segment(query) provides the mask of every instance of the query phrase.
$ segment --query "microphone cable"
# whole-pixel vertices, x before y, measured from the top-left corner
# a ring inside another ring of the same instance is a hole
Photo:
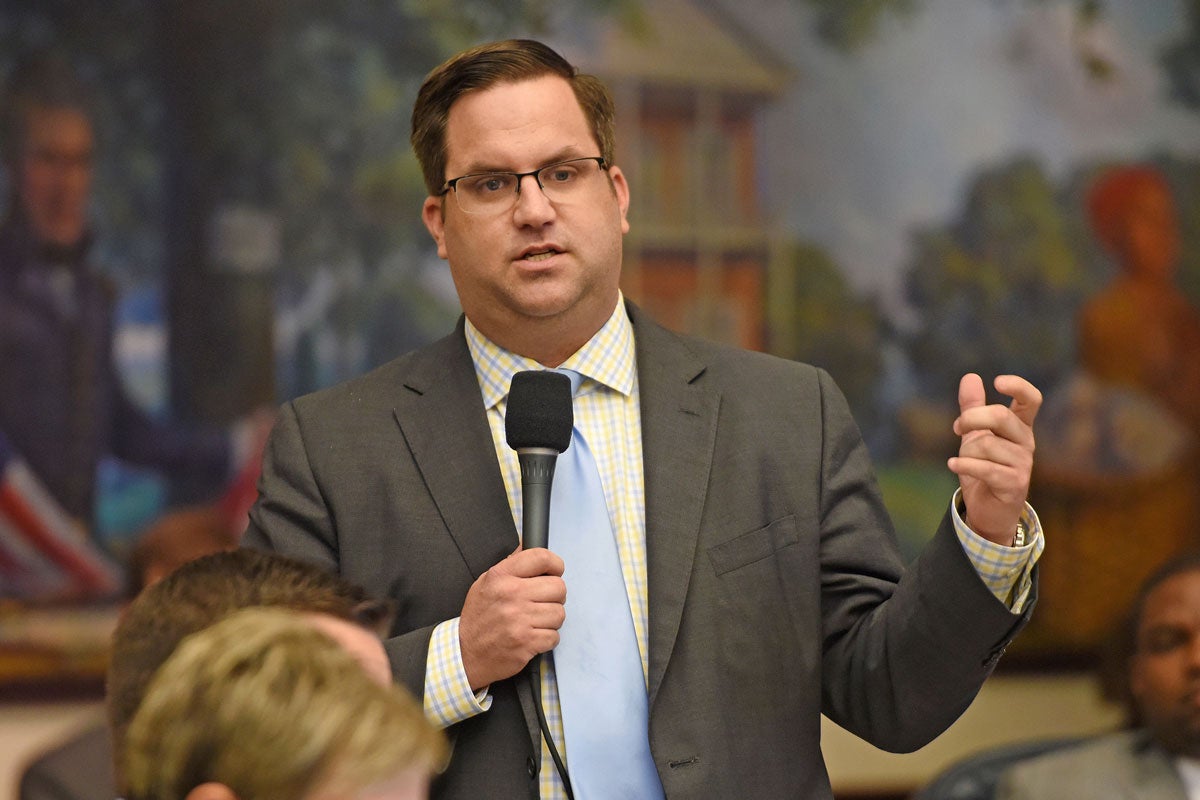
[[[529,683],[533,694],[534,704],[542,736],[547,746],[556,769],[562,781],[567,800],[575,800],[567,768],[558,751],[547,721],[541,699],[540,666],[546,654],[539,654],[529,663]]]

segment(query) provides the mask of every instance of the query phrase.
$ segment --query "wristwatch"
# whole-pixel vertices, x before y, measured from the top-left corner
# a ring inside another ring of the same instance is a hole
[[[1029,543],[1029,532],[1028,528],[1023,520],[1019,520],[1016,527],[1016,531],[1011,547],[1022,547]]]

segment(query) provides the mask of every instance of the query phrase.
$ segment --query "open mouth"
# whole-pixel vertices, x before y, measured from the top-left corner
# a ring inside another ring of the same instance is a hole
[[[542,261],[560,253],[557,249],[551,248],[546,249],[538,250],[528,252],[522,255],[522,260],[534,262]]]

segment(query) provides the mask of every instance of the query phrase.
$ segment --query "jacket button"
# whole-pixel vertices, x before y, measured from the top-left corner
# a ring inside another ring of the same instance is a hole
[[[538,772],[538,767],[534,758],[531,756],[527,758],[526,766],[528,774],[531,779],[536,777]]]

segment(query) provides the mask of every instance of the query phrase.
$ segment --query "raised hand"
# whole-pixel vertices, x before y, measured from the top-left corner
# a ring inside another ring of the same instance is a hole
[[[1015,375],[1000,375],[993,381],[997,391],[1012,398],[1011,405],[987,404],[982,377],[972,373],[964,376],[960,382],[958,398],[961,411],[952,428],[961,439],[959,455],[949,459],[948,466],[959,478],[966,510],[966,522],[978,535],[1000,544],[1011,545],[1029,490],[1035,444],[1032,424],[1043,401],[1040,391],[1025,379]]]

